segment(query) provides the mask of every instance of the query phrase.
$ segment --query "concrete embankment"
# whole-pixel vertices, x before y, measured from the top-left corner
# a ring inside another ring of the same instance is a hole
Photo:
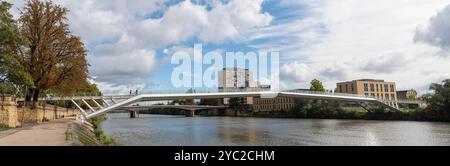
[[[95,133],[95,129],[93,127],[90,123],[82,123],[78,121],[75,121],[68,126],[65,134],[66,138],[70,145],[75,146],[98,146],[102,145],[101,141],[98,138]]]

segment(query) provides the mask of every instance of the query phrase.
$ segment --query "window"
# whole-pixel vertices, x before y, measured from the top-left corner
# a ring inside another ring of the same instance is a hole
[[[391,94],[391,100],[395,100],[395,95],[393,94]]]
[[[389,100],[389,95],[387,94],[385,94],[385,100]]]
[[[342,85],[339,85],[339,92],[343,92],[342,89]]]
[[[390,91],[393,92],[394,92],[394,85],[390,85]]]
[[[364,91],[366,91],[367,93],[368,89],[368,84],[366,83],[364,83]]]
[[[374,89],[374,84],[370,84],[370,89],[373,93]]]
[[[354,86],[356,85],[352,84],[351,83],[352,92],[356,91],[355,90],[355,87]]]
[[[367,93],[363,94],[366,96],[369,96],[369,94]]]
[[[373,97],[375,97],[375,94],[373,93],[370,95]]]
[[[376,91],[379,92],[379,86],[380,85],[376,84]]]
[[[388,84],[385,84],[384,87],[384,91],[387,92],[388,92]]]

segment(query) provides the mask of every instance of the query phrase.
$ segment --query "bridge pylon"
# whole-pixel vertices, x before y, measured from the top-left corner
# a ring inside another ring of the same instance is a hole
[[[193,109],[188,109],[190,110],[185,110],[185,116],[188,117],[195,117],[195,110]]]

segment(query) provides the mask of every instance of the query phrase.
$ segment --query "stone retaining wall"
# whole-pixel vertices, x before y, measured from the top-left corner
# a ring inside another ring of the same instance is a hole
[[[31,106],[23,107],[18,107],[17,110],[17,117],[19,122],[22,123],[40,123],[47,120],[53,120],[62,118],[67,117],[75,116],[81,113],[80,112],[80,111],[76,109],[59,107],[57,106],[43,103],[39,102],[41,103],[34,104],[30,107]]]
[[[17,108],[16,99],[15,97],[5,96],[0,96],[0,124],[2,124],[11,127],[16,127],[20,125],[17,119]]]
[[[17,127],[24,123],[40,123],[47,120],[51,120],[78,115],[82,112],[76,109],[59,107],[54,105],[47,104],[44,102],[31,102],[26,104],[26,106],[18,105],[15,97],[7,96],[0,96],[0,124],[4,124],[10,127]]]

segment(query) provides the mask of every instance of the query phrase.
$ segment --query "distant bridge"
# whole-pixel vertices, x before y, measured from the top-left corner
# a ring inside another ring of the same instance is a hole
[[[218,106],[200,105],[145,105],[141,106],[129,106],[121,107],[120,109],[129,111],[130,113],[130,118],[135,118],[138,116],[138,112],[141,111],[143,111],[151,109],[171,109],[184,110],[187,117],[194,117],[195,115],[195,111],[204,110],[224,109],[228,108],[226,107],[228,106]]]
[[[133,103],[147,101],[160,101],[165,100],[188,99],[214,99],[240,97],[252,97],[271,98],[280,96],[287,97],[306,99],[328,100],[350,102],[357,102],[361,104],[361,106],[365,108],[363,103],[371,103],[393,110],[399,111],[399,109],[397,101],[385,101],[366,96],[351,94],[335,93],[304,91],[259,91],[257,92],[217,92],[195,93],[180,93],[166,94],[162,93],[154,94],[124,95],[100,96],[80,96],[62,97],[42,98],[41,101],[71,101],[83,114],[81,119],[88,119],[116,110],[126,107],[130,107]],[[90,110],[85,110],[75,101],[82,101]],[[88,101],[92,101],[95,105],[94,107],[89,104]],[[102,101],[103,105],[97,102],[98,101]],[[112,101],[108,104],[107,100]]]
[[[151,109],[171,109],[188,110],[195,110],[214,109],[223,109],[228,107],[226,106],[218,106],[200,105],[146,105],[142,106],[129,106],[121,107],[121,109],[128,110],[139,111]]]

